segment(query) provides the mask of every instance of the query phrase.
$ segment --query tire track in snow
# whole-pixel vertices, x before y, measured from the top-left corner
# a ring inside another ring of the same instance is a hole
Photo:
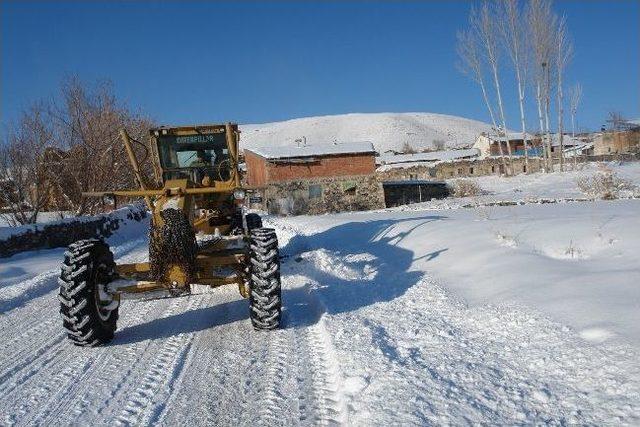
[[[34,410],[53,398],[59,390],[63,389],[74,379],[78,372],[82,373],[86,371],[91,364],[91,358],[87,355],[75,358],[67,358],[63,361],[58,360],[65,352],[57,345],[53,357],[47,358],[46,362],[36,367],[29,365],[26,369],[26,380],[15,383],[11,391],[3,395],[2,407],[6,409],[11,408],[5,416],[5,422],[9,425],[19,424],[28,425],[25,421]],[[18,406],[14,410],[8,402]],[[46,373],[53,374],[47,377]]]
[[[126,346],[123,351],[111,351],[115,347],[111,345],[88,350],[92,352],[100,352],[97,356],[91,360],[89,366],[62,389],[57,392],[55,398],[53,398],[38,410],[27,424],[49,425],[58,420],[66,420],[66,415],[70,412],[77,415],[82,414],[88,405],[95,404],[95,399],[88,403],[83,394],[92,391],[102,391],[113,388],[114,379],[118,378],[118,374],[126,376],[126,369],[127,363],[135,363],[142,355],[141,351],[147,343],[143,342],[138,345]],[[123,322],[125,328],[133,324],[139,324],[151,315],[158,315],[167,307],[160,305],[146,304],[141,310],[133,311],[134,315]],[[75,347],[71,347],[67,352],[81,352],[86,349]],[[72,405],[82,407],[74,411],[70,411]],[[113,342],[117,343],[117,332]]]
[[[266,374],[263,381],[265,388],[262,394],[260,417],[258,423],[264,425],[282,424],[288,414],[283,411],[293,412],[292,404],[297,404],[298,420],[288,422],[316,425],[345,425],[348,421],[348,408],[342,392],[342,382],[337,361],[330,336],[326,329],[322,315],[325,310],[317,297],[302,289],[298,289],[294,291],[297,296],[286,304],[306,308],[302,310],[296,309],[287,314],[285,329],[272,332],[269,339]],[[290,395],[292,387],[297,394],[293,402]],[[283,283],[288,283],[285,276]],[[308,319],[297,319],[302,316]]]
[[[261,377],[255,373],[264,372],[264,362],[267,357],[266,341],[264,338],[271,334],[261,334],[253,331],[248,320],[247,301],[238,297],[237,290],[231,287],[212,290],[205,313],[196,316],[195,321],[201,323],[202,329],[195,335],[191,345],[191,349],[185,360],[186,367],[175,382],[172,394],[158,411],[158,415],[151,420],[159,425],[255,425],[255,418],[260,393]],[[192,408],[188,412],[180,409],[186,407]]]
[[[45,353],[51,353],[51,356],[40,356],[43,360],[33,366],[33,362],[26,365],[22,371],[18,380],[13,382],[11,390],[0,390],[1,400],[23,402],[18,412],[20,414],[19,423],[26,425],[32,424],[29,420],[39,417],[46,417],[51,413],[50,406],[68,404],[70,400],[65,400],[64,397],[70,395],[72,390],[82,387],[94,387],[94,383],[90,382],[86,383],[82,380],[92,374],[100,363],[111,355],[107,347],[92,348],[80,348],[68,343],[62,334],[60,342],[48,349]],[[121,320],[121,324],[125,326],[142,321],[151,307]],[[60,374],[56,375],[54,381],[55,387],[46,387],[52,380],[41,377],[42,372],[48,373],[55,372],[62,372],[62,378],[58,378]],[[39,393],[41,383],[47,388],[47,393],[43,394]]]
[[[158,351],[153,351],[153,361],[142,377],[137,388],[129,395],[129,399],[122,405],[123,409],[113,422],[116,425],[141,425],[153,424],[152,421],[160,416],[164,403],[172,393],[174,386],[174,382],[184,367],[184,362],[191,348],[195,332],[182,332],[165,340]],[[205,304],[207,297],[199,296],[195,298],[190,298],[187,304],[183,308],[182,313],[197,309]],[[175,307],[169,315],[173,315],[178,307]]]
[[[34,327],[27,327],[25,332],[20,336],[4,341],[0,349],[3,359],[0,363],[0,384],[4,385],[9,378],[26,366],[30,364],[64,340],[64,335],[61,328],[59,319],[49,319]],[[0,395],[4,394],[3,387],[0,386]],[[38,339],[42,337],[46,337],[44,340]],[[24,343],[29,343],[25,347]]]
[[[263,362],[266,364],[266,373],[262,383],[267,385],[262,394],[258,424],[269,426],[278,425],[283,422],[282,413],[286,395],[282,389],[282,384],[286,381],[287,375],[290,371],[291,367],[290,359],[294,349],[285,335],[286,331],[271,331],[271,336],[267,345],[267,352]]]
[[[4,397],[13,392],[16,387],[22,386],[26,383],[35,375],[39,373],[39,368],[35,370],[28,367],[37,359],[42,358],[44,363],[39,363],[39,367],[48,366],[64,349],[61,345],[65,339],[57,309],[58,303],[54,295],[57,291],[57,287],[35,301],[28,307],[20,307],[18,311],[5,314],[2,328],[7,334],[16,333],[5,338],[0,346],[0,354],[4,357],[0,364],[0,396]],[[141,238],[126,243],[115,248],[114,252],[118,254],[128,253],[145,242],[146,238]],[[59,273],[59,269],[52,269],[22,283],[37,283],[55,276]]]
[[[336,358],[329,335],[321,318],[316,324],[310,326],[304,330],[304,343],[307,347],[306,351],[309,357],[309,361],[312,368],[312,387],[316,412],[315,425],[342,425],[347,423],[348,419],[347,407],[341,389],[341,379]]]

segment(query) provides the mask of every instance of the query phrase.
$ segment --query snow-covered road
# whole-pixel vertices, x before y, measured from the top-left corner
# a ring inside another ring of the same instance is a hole
[[[256,424],[341,423],[347,422],[346,408],[338,395],[338,372],[317,299],[303,289],[291,289],[287,296],[286,328],[272,333],[255,333],[247,320],[247,304],[232,287],[211,291],[204,287],[196,287],[191,297],[147,301],[129,300],[122,304],[117,338],[109,347],[82,349],[71,346],[62,334],[56,301],[58,262],[52,270],[41,272],[21,283],[6,282],[15,293],[2,295],[2,304],[5,309],[0,321],[3,337],[0,348],[0,424],[15,425],[105,424],[110,423],[134,425],[164,423],[171,425]],[[146,256],[146,241],[141,239],[115,249],[116,253],[127,252],[126,261],[143,260]],[[43,251],[30,258],[30,263],[48,264],[53,251]]]
[[[571,325],[527,300],[488,300],[469,302],[456,286],[464,283],[465,271],[458,268],[449,276],[441,263],[449,257],[470,258],[463,235],[473,233],[475,241],[485,238],[475,228],[483,225],[471,212],[462,213],[429,211],[373,213],[269,220],[278,230],[283,246],[284,329],[268,333],[253,332],[247,317],[247,304],[233,287],[210,290],[198,286],[190,297],[149,301],[129,300],[122,304],[118,331],[111,345],[93,349],[75,348],[64,339],[57,311],[55,250],[19,255],[0,266],[0,272],[14,271],[13,280],[2,280],[0,302],[0,424],[13,425],[157,425],[358,425],[467,423],[640,424],[640,371],[637,346],[627,339],[587,340]],[[139,236],[113,247],[117,257],[130,262],[146,258],[146,240]],[[639,206],[629,201],[627,205],[596,204],[589,214],[595,221]],[[489,232],[488,244],[505,253],[529,249],[506,247]],[[619,236],[618,251],[610,255],[625,264],[625,236]],[[527,207],[510,208],[521,223]],[[509,292],[498,276],[496,286],[506,296]],[[448,242],[437,233],[453,236],[460,243]],[[541,206],[542,212],[557,212],[557,207]],[[569,260],[561,267],[567,269],[579,261]],[[456,287],[448,281],[455,276]]]

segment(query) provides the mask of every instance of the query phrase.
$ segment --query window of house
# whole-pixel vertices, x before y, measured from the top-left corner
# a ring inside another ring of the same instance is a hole
[[[357,184],[353,181],[345,181],[347,182],[343,182],[342,186],[343,190],[346,195],[355,195],[356,193]]]
[[[491,167],[491,172],[494,173],[495,173],[495,167],[493,164]]]
[[[417,174],[415,173],[410,173],[409,175],[409,179],[412,180],[417,180]]]
[[[524,173],[525,172],[526,173],[527,172],[526,165],[523,165],[522,169]]]
[[[322,186],[319,184],[311,184],[309,187],[309,199],[314,199],[321,198],[322,196]]]
[[[500,174],[504,174],[505,172],[505,170],[504,165],[500,164],[502,165],[499,165],[499,172]]]
[[[433,178],[435,178],[437,176],[436,171],[436,169],[434,168],[430,168],[429,171],[429,176]]]
[[[469,169],[469,174],[474,174],[474,169],[475,168],[471,167]]]
[[[458,168],[457,173],[459,174],[457,175],[461,175],[463,174],[463,170],[462,168]]]

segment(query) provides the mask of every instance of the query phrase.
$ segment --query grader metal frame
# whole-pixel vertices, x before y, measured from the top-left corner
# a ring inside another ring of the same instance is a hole
[[[151,188],[144,180],[132,145],[134,141],[124,129],[120,133],[140,189],[83,193],[88,197],[143,197],[151,213],[149,262],[116,265],[106,242],[94,239],[76,242],[66,252],[60,278],[60,298],[63,323],[69,337],[75,344],[89,346],[104,344],[113,338],[121,294],[162,291],[172,296],[188,294],[193,284],[215,287],[230,284],[236,284],[241,295],[249,300],[249,313],[255,329],[274,329],[280,325],[281,301],[278,242],[274,229],[263,228],[261,219],[257,214],[247,213],[245,206],[248,192],[255,190],[242,187],[238,159],[239,131],[236,124],[163,127],[150,129],[150,149],[156,181],[162,183],[162,188]]]

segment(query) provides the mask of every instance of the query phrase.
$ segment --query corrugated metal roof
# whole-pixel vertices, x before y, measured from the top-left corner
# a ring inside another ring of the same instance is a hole
[[[470,149],[452,150],[447,150],[422,153],[395,155],[385,155],[379,156],[376,160],[378,164],[385,165],[397,164],[401,163],[437,161],[452,160],[478,156],[481,151],[475,148]]]

